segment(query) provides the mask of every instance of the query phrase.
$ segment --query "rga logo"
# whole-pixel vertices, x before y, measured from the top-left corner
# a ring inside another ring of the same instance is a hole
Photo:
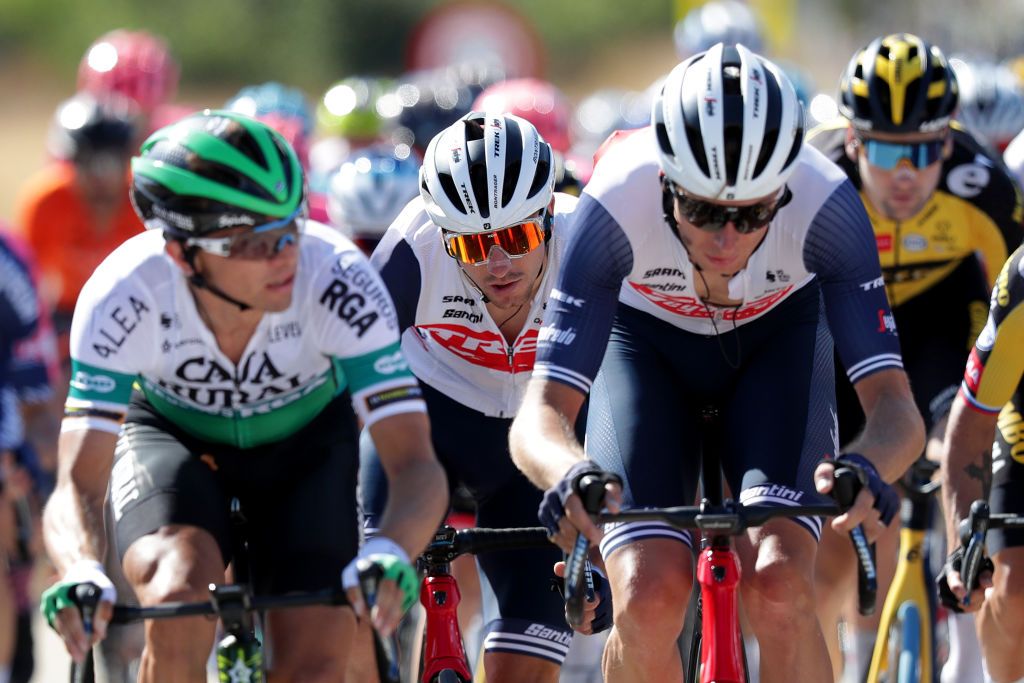
[[[452,160],[457,163],[461,160],[461,147],[452,147],[451,152]]]
[[[400,350],[393,353],[382,356],[374,362],[374,369],[378,374],[389,375],[408,370],[408,365],[401,351]]]
[[[378,319],[379,315],[376,311],[362,312],[366,304],[366,299],[359,291],[353,291],[349,284],[341,280],[334,279],[321,296],[319,302],[335,313],[339,318],[357,331],[357,336],[361,338]]]
[[[115,390],[116,386],[116,381],[107,376],[101,375],[91,375],[83,371],[78,370],[75,374],[70,383],[71,387],[81,392],[109,393]]]
[[[705,96],[704,100],[705,102],[705,111],[708,116],[714,116],[715,112],[715,104],[717,101],[717,99],[710,96]]]

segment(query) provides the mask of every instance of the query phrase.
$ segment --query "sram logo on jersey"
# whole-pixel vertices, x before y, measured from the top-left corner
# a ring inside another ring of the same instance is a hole
[[[473,364],[500,371],[514,373],[532,370],[535,358],[537,337],[537,329],[530,329],[518,338],[510,354],[509,346],[501,335],[488,331],[477,331],[454,324],[435,324],[433,325],[418,325],[417,329],[421,336]]]
[[[84,392],[103,393],[109,393],[115,390],[116,386],[115,380],[107,376],[101,375],[92,375],[80,370],[75,373],[70,382],[70,386],[78,391]]]
[[[110,322],[102,322],[91,344],[92,348],[100,357],[105,358],[117,353],[129,336],[136,328],[141,320],[143,313],[149,312],[149,307],[141,300],[129,295],[128,300],[128,307],[118,305],[113,307],[108,317]]]

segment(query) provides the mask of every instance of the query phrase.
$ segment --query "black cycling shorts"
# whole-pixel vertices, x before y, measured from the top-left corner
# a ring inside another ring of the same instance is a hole
[[[978,259],[974,256],[967,258],[939,283],[893,310],[904,365],[916,404],[924,419],[928,431],[947,414],[960,385],[969,352],[987,320],[989,296],[987,281]],[[840,422],[841,443],[848,444],[863,428],[865,419],[855,392],[836,356],[837,391]]]
[[[650,315],[620,303],[604,359],[590,395],[586,447],[588,456],[604,469],[622,475],[627,507],[658,507],[694,504],[700,465],[700,411],[706,404],[718,405],[726,432],[722,468],[733,496],[745,503],[789,505],[827,502],[815,491],[812,474],[821,458],[837,454],[832,353],[833,347],[816,282],[811,282],[763,317],[733,329],[730,322],[719,322],[719,335],[706,336],[688,332]],[[605,557],[622,545],[654,538],[671,539],[690,544],[690,535],[661,522],[639,522],[608,526],[600,548]],[[822,519],[801,517],[796,520],[818,539]]]
[[[421,382],[431,424],[432,441],[439,460],[449,477],[449,489],[461,483],[476,501],[476,525],[487,528],[538,527],[538,510],[542,494],[513,464],[507,438],[512,419],[489,417],[454,400]],[[485,651],[539,657],[562,665],[572,634],[565,621],[563,600],[550,590],[554,563],[562,559],[561,550],[552,547],[487,553],[477,557],[484,597]],[[375,533],[387,499],[387,481],[373,442],[365,432],[361,444],[360,495],[366,518],[367,534]]]
[[[208,531],[218,542],[225,565],[231,558],[238,536],[230,515],[231,499],[238,498],[244,515],[251,583],[258,593],[277,594],[289,591],[311,591],[337,585],[342,568],[355,556],[361,534],[356,495],[358,461],[356,420],[347,392],[328,404],[310,423],[281,442],[245,449],[197,440],[160,415],[139,395],[134,396],[116,448],[110,488],[117,546],[121,559],[134,541],[167,525],[192,525]]]

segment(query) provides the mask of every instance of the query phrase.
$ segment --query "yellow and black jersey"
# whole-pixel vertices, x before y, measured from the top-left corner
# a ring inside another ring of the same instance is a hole
[[[1017,249],[1005,264],[998,276],[992,295],[988,320],[969,356],[960,393],[970,406],[978,410],[990,414],[999,413],[1003,407],[1019,389],[1024,371],[1024,246]]]
[[[822,125],[808,133],[808,141],[841,167],[860,192],[874,229],[879,256],[890,304],[897,307],[929,289],[950,275],[963,260],[977,253],[986,269],[990,286],[994,283],[996,269],[1019,244],[1024,235],[1021,191],[1001,160],[994,157],[955,121],[952,125],[954,147],[950,158],[944,161],[939,186],[918,214],[907,220],[898,221],[882,216],[864,195],[857,164],[845,154],[845,135],[850,122],[841,118]]]

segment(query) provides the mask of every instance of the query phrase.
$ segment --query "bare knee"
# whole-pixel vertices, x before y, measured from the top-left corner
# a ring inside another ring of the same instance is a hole
[[[651,643],[652,639],[662,638],[674,640],[681,629],[692,584],[691,562],[688,550],[677,543],[665,541],[678,547],[669,552],[650,552],[630,546],[616,551],[609,565],[609,575],[612,582],[614,621],[620,638],[626,643]]]

